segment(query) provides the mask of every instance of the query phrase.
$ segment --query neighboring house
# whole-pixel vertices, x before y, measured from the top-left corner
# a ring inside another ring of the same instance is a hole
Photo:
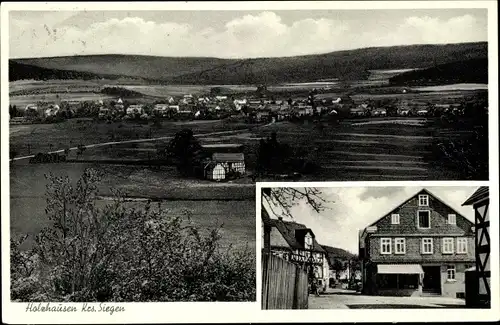
[[[334,284],[338,280],[350,280],[352,276],[354,279],[361,280],[361,274],[359,270],[355,271],[355,267],[357,262],[353,259],[355,255],[347,251],[340,248],[323,245],[322,246],[325,251],[327,255],[330,273],[329,272],[330,285]]]
[[[99,118],[103,118],[109,116],[110,112],[109,108],[103,106],[99,108],[99,112],[98,114]]]
[[[418,109],[417,112],[416,112],[418,116],[427,116],[429,112],[427,108],[420,108],[422,109]]]
[[[475,265],[475,269],[477,277],[474,277],[477,298],[472,300],[474,304],[486,306],[490,306],[491,296],[491,284],[490,279],[491,275],[490,262],[490,252],[491,252],[489,227],[490,223],[489,214],[489,188],[484,186],[474,192],[471,197],[466,200],[462,205],[472,205],[475,211]]]
[[[387,110],[384,108],[376,108],[378,109],[374,109],[371,114],[372,116],[376,116],[383,117],[387,116]]]
[[[38,114],[38,106],[35,104],[28,104],[25,109],[24,114],[26,116],[37,116]]]
[[[350,109],[350,114],[353,116],[366,116],[367,114],[367,109],[362,107],[355,107]]]
[[[329,268],[326,253],[322,246],[316,241],[314,232],[309,228],[302,224],[289,221],[284,221],[281,217],[277,219],[270,219],[267,212],[264,207],[261,212],[266,215],[266,220],[264,236],[268,236],[268,240],[263,241],[265,244],[264,251],[270,250],[272,254],[279,256],[284,259],[300,265],[305,265],[309,267],[309,271],[314,273],[319,282],[321,290],[324,291],[328,287],[329,275]],[[268,248],[266,242],[270,242]]]
[[[408,296],[428,294],[456,297],[464,295],[465,289],[465,270],[471,267],[475,260],[473,223],[467,219],[427,190],[423,189],[390,211],[375,222],[360,232],[359,252],[362,263],[361,267],[363,276],[363,293],[372,294],[404,295]]]
[[[55,104],[51,104],[44,112],[44,116],[47,117],[51,117],[55,116],[59,113],[60,109],[59,105]]]
[[[411,110],[408,108],[403,108],[398,110],[398,115],[403,116],[407,116],[411,115]]]
[[[124,108],[124,106],[123,102],[121,98],[120,97],[116,103],[115,102],[114,109],[117,111],[123,112]]]
[[[140,115],[144,114],[144,110],[143,105],[130,105],[126,110],[126,114],[129,116],[136,115]]]
[[[233,103],[234,103],[236,110],[240,110],[244,107],[243,106],[247,105],[247,100],[245,99],[235,99]]]
[[[161,116],[165,116],[169,110],[169,105],[167,104],[156,104],[153,108],[153,113],[158,115]]]
[[[241,175],[245,174],[245,158],[243,153],[214,153],[212,156],[212,162],[214,162],[222,165],[226,171],[226,174],[230,172],[240,173]]]
[[[204,170],[205,178],[209,180],[218,181],[224,180],[226,177],[226,171],[223,165],[222,164],[211,161],[207,163],[207,164],[204,168]]]

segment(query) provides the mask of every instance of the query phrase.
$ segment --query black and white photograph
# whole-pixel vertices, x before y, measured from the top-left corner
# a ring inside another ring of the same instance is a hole
[[[262,309],[380,309],[451,308],[490,308],[491,290],[490,283],[489,187],[431,187],[339,187],[317,188],[276,187],[262,188]]]
[[[498,242],[490,243],[488,211],[480,208],[491,190],[493,214],[498,216],[498,59],[496,1],[232,1],[167,1],[163,2],[45,2],[3,2],[1,6],[1,153],[2,277],[2,309],[10,311],[8,321],[52,323],[59,312],[58,323],[89,322],[251,322],[284,320],[282,309],[330,309],[497,308]],[[346,319],[331,319],[325,314],[299,314],[295,321],[339,321],[363,315],[339,311]],[[493,218],[492,239],[497,235],[497,218]],[[427,196],[427,205],[419,205],[419,196]]]

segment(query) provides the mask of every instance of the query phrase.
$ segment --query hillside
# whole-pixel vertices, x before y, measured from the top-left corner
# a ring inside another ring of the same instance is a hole
[[[323,245],[321,245],[325,250],[328,254],[330,258],[346,259],[351,259],[356,256],[350,252],[340,248]]]
[[[59,69],[88,72],[98,74],[114,74],[126,76],[160,80],[167,80],[174,76],[202,71],[224,64],[230,63],[234,60],[229,60],[213,58],[175,57],[162,57],[138,55],[88,55],[84,56],[74,56],[26,59],[14,59],[19,63],[28,64],[50,69]]]
[[[115,75],[97,74],[92,72],[78,71],[56,69],[40,67],[38,66],[21,63],[11,60],[9,62],[9,81],[23,80],[32,79],[36,80],[55,79],[60,79],[65,80],[69,79],[88,80],[105,78],[106,79],[117,79],[123,76]]]
[[[421,70],[406,72],[390,78],[389,83],[394,86],[411,85],[453,84],[454,83],[488,83],[488,58],[482,58],[480,59],[465,60],[439,65],[433,67]]]
[[[427,68],[440,64],[445,64],[460,61],[487,58],[487,42],[440,45],[420,45],[368,48],[313,55],[275,58],[235,59],[155,57],[149,56],[119,55],[98,55],[9,60],[12,62],[33,65],[48,69],[79,71],[92,74],[118,75],[159,80],[176,84],[262,84],[274,84],[288,82],[304,82],[335,78],[342,80],[361,80],[369,78],[369,70],[380,69]],[[23,75],[21,72],[14,75]]]

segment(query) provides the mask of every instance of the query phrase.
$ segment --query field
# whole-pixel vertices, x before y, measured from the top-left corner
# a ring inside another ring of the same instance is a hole
[[[86,167],[93,167],[103,172],[100,205],[105,204],[111,193],[110,188],[118,189],[131,200],[128,205],[135,207],[145,204],[141,200],[151,199],[159,202],[174,215],[189,209],[193,221],[205,229],[224,223],[222,246],[234,245],[240,247],[247,244],[255,248],[255,182],[249,177],[223,183],[182,177],[173,166],[150,166],[143,163],[155,158],[157,146],[165,146],[175,133],[185,128],[191,129],[202,144],[238,143],[243,145],[248,174],[255,172],[259,142],[276,131],[279,143],[285,143],[304,153],[305,158],[319,165],[320,170],[302,176],[301,181],[455,180],[467,179],[454,160],[446,164],[434,153],[438,142],[473,137],[472,129],[453,126],[442,126],[438,118],[388,118],[348,119],[339,122],[280,122],[272,124],[251,125],[238,118],[204,121],[162,121],[161,126],[125,121],[108,123],[85,119],[73,119],[54,124],[10,125],[10,150],[20,159],[11,163],[11,234],[27,233],[34,236],[47,222],[44,212],[45,174],[68,175],[75,181]],[[80,83],[50,81],[45,83],[35,82],[11,82],[11,100],[20,100],[24,97],[53,96],[96,96],[95,89],[106,85],[105,81]],[[403,93],[384,88],[386,93],[377,94],[377,90],[358,91],[350,96],[356,101],[384,98],[406,100],[410,103],[419,102],[447,103],[456,102],[473,95],[478,91],[447,87],[437,91]],[[88,148],[79,157],[73,149],[68,158],[77,161],[60,164],[30,164],[22,156],[74,147],[81,143]],[[131,89],[152,96],[164,97],[175,93],[175,89],[182,93],[208,90],[206,86],[155,86],[130,85]],[[317,83],[274,85],[294,92],[296,88],[309,89]],[[125,165],[125,161],[142,161],[143,165]],[[276,180],[260,178],[259,182]],[[322,96],[340,95],[333,92]],[[63,92],[67,88],[71,89],[70,93]],[[105,159],[114,161],[105,163]]]
[[[53,165],[18,165],[11,168],[10,180],[11,184],[10,191],[11,231],[12,235],[30,234],[26,247],[30,246],[34,236],[40,229],[48,224],[44,211],[45,205],[45,186],[47,182],[44,175],[51,172],[59,176],[68,176],[75,181],[87,166],[104,172],[104,177],[100,186],[100,194],[103,199],[98,205],[106,204],[106,197],[111,196],[110,188],[117,189],[131,197],[140,197],[144,198],[157,197],[161,203],[161,208],[174,215],[181,215],[184,210],[189,211],[193,222],[205,229],[223,224],[221,244],[225,247],[231,245],[241,248],[248,243],[249,247],[255,247],[255,212],[254,190],[253,186],[235,185],[230,191],[232,195],[228,195],[228,188],[211,188],[201,185],[194,185],[187,188],[169,180],[161,170],[157,171],[135,167],[81,164],[59,164],[55,169]],[[137,208],[143,206],[144,202],[131,201],[126,206]],[[154,209],[157,203],[153,204]]]

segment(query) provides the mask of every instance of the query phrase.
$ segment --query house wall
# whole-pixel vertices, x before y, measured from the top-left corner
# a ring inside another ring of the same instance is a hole
[[[450,265],[449,263],[441,266],[441,284],[442,296],[445,296],[455,298],[457,297],[457,294],[465,294],[465,272],[466,268],[472,266],[474,263],[454,263],[456,271],[455,277],[455,281],[447,281],[447,266]]]
[[[418,295],[422,292],[408,292],[411,290],[404,290],[398,293],[387,291],[383,292],[377,288],[377,263],[417,263],[423,265],[439,265],[441,270],[441,288],[443,296],[456,297],[458,293],[465,292],[465,267],[473,265],[475,260],[475,241],[471,222],[437,199],[433,198],[431,194],[421,192],[406,202],[389,212],[373,225],[378,229],[373,233],[369,233],[364,241],[363,280],[363,292],[370,294],[385,294]],[[418,227],[417,212],[421,210],[428,210],[430,214],[430,229],[422,229]],[[442,240],[445,236],[454,238],[454,252],[450,254],[442,254]],[[421,238],[433,238],[433,254],[421,254]],[[394,238],[405,238],[406,244],[406,254],[395,254],[395,243]],[[391,238],[391,254],[380,254],[381,238]],[[457,238],[467,238],[467,254],[457,254]],[[418,198],[419,194],[429,194],[429,204],[426,208],[418,206]],[[447,267],[450,264],[456,265],[455,281],[447,281]],[[392,225],[391,220],[392,213],[399,213],[401,223]],[[448,214],[456,214],[456,225],[447,224]]]
[[[450,254],[442,254],[442,238],[451,236],[444,235],[424,236],[407,236],[403,235],[391,237],[389,236],[380,236],[377,234],[369,237],[369,242],[370,256],[372,261],[397,263],[404,262],[430,262],[453,261],[475,261],[475,252],[474,237],[454,237],[454,253]],[[433,238],[433,254],[421,254],[421,242],[422,238]],[[392,238],[391,245],[392,254],[381,254],[380,247],[381,238]],[[406,254],[395,254],[395,243],[394,238],[405,238],[406,244]],[[457,238],[467,238],[467,254],[456,254],[457,244]]]
[[[404,204],[398,207],[387,214],[376,223],[378,234],[428,234],[432,233],[437,234],[464,234],[468,233],[472,235],[471,228],[474,225],[464,217],[454,211],[449,207],[429,195],[429,207],[422,207],[418,206],[418,194],[416,196]],[[417,210],[429,210],[431,213],[431,229],[422,229],[417,227]],[[394,212],[400,214],[400,224],[395,225],[391,224],[391,216]],[[448,214],[456,214],[456,225],[451,225],[447,223],[447,218]]]

